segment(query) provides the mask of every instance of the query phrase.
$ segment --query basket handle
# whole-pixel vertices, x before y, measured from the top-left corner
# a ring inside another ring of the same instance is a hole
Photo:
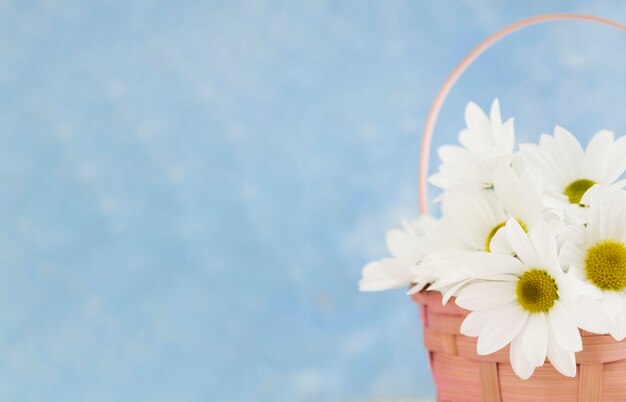
[[[559,21],[588,21],[611,26],[626,32],[626,25],[604,18],[586,14],[564,13],[557,13],[535,16],[521,20],[505,27],[488,37],[472,50],[455,68],[448,77],[438,92],[426,118],[422,140],[418,183],[419,189],[419,197],[420,213],[425,215],[428,211],[427,178],[428,174],[429,158],[433,133],[437,119],[445,99],[459,78],[476,59],[486,50],[501,39],[517,31],[532,25],[546,22]]]

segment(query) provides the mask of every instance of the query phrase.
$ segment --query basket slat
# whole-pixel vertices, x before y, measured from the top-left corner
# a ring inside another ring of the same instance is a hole
[[[579,388],[578,401],[583,402],[598,401],[601,399],[602,391],[603,369],[603,364],[583,364],[579,366]]]
[[[500,388],[499,385],[498,368],[497,363],[491,362],[480,362],[481,378],[482,388],[484,399],[487,400],[497,402],[501,402]]]
[[[564,376],[558,372],[549,364],[537,368],[531,377],[527,380],[521,380],[514,372],[510,364],[503,363],[499,365],[499,375],[502,399],[502,402],[577,402],[578,392],[578,379]],[[486,399],[485,402],[491,402]]]
[[[576,356],[577,362],[581,364],[606,363],[620,361],[626,359],[626,340],[618,342],[613,339],[610,335],[594,335],[590,336],[583,336],[583,351],[577,353]]]
[[[622,401],[626,400],[625,382],[626,378],[626,361],[618,361],[620,362],[606,363],[603,366],[602,398],[607,401]]]
[[[428,318],[429,326],[433,331],[445,334],[456,335],[460,335],[460,328],[462,321],[463,323],[464,316],[448,314],[440,314],[433,312],[429,305],[427,314]]]
[[[479,363],[468,361],[460,357],[439,353],[433,355],[433,369],[435,378],[437,378],[437,385],[438,397],[444,401],[455,402],[481,402],[485,401],[482,390]]]

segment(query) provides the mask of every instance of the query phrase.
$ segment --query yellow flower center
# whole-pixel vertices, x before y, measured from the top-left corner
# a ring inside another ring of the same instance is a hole
[[[489,232],[489,233],[486,240],[485,249],[486,252],[491,252],[490,245],[491,242],[493,238],[498,231],[500,229],[506,225],[506,222],[502,222],[498,224]],[[521,220],[517,219],[516,218],[517,221],[525,232],[527,232],[527,230],[526,226]]]
[[[606,240],[596,244],[587,250],[585,261],[586,275],[589,280],[600,289],[612,291],[618,291],[626,288],[626,246],[620,241],[610,240]]]
[[[549,273],[544,270],[535,268],[525,272],[517,282],[516,291],[518,303],[527,311],[531,313],[537,313],[548,312],[559,298],[558,293],[558,287],[554,278]]]
[[[568,197],[570,204],[579,204],[583,196],[589,188],[590,188],[597,183],[593,181],[588,179],[580,179],[571,183],[565,188],[563,192]]]

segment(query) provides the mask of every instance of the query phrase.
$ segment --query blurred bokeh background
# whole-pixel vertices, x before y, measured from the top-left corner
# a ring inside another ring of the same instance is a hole
[[[416,174],[422,121],[438,87],[455,64],[479,41],[502,26],[526,16],[555,11],[588,12],[626,22],[626,5],[619,1],[500,2],[494,1],[253,1],[69,0],[0,1],[0,396],[0,401],[230,402],[273,401],[336,402],[432,399],[433,390],[421,342],[418,310],[401,291],[379,294],[358,294],[356,285],[364,262],[385,256],[384,231],[417,216]],[[603,27],[571,22],[533,27],[495,46],[463,77],[444,108],[435,145],[453,141],[463,125],[463,107],[470,99],[486,107],[499,96],[505,117],[515,116],[519,139],[533,140],[559,123],[584,138],[603,127],[626,133],[626,34]]]

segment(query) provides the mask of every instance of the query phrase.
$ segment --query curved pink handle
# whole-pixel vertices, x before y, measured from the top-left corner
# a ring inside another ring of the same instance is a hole
[[[442,106],[448,94],[456,82],[468,67],[486,50],[492,45],[501,39],[516,31],[529,26],[540,23],[553,21],[568,20],[589,21],[611,26],[626,32],[626,25],[605,18],[584,14],[558,13],[531,17],[512,24],[505,27],[488,37],[470,52],[455,68],[446,80],[438,92],[427,116],[425,123],[421,151],[421,155],[419,177],[419,193],[420,213],[427,213],[428,209],[427,182],[430,150],[432,141],[432,137],[436,122]]]

